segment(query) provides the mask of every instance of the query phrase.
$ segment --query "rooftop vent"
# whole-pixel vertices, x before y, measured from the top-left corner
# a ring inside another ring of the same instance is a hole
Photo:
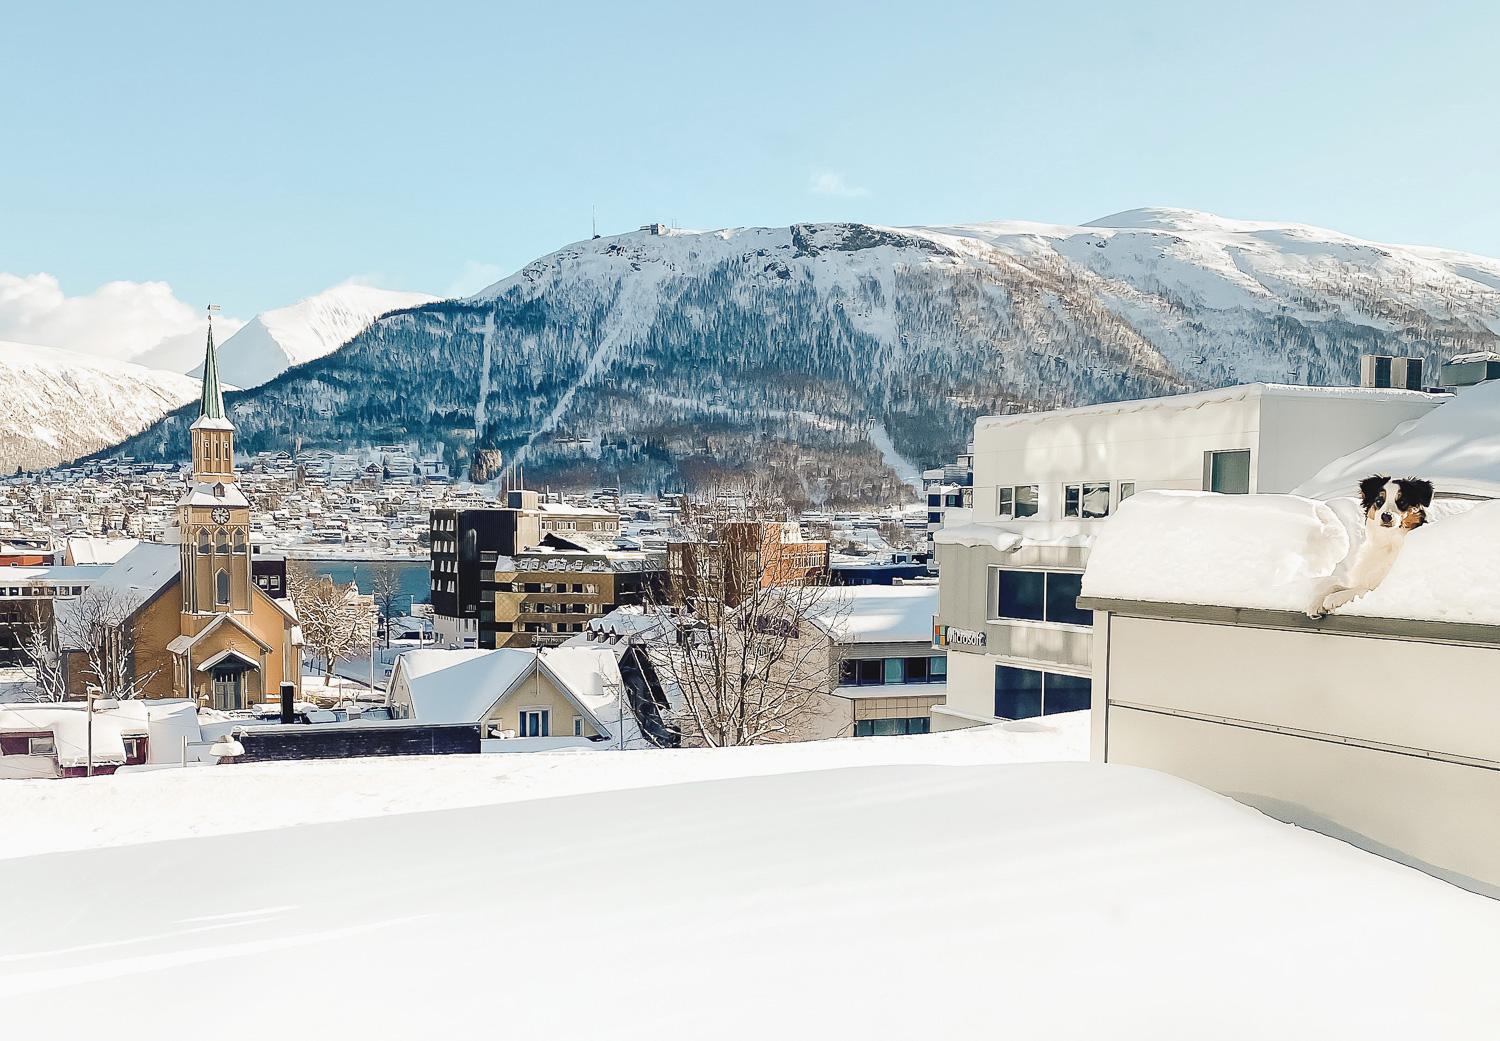
[[[1423,390],[1423,358],[1401,358],[1377,355],[1363,355],[1361,359],[1361,375],[1360,386],[1364,388]]]

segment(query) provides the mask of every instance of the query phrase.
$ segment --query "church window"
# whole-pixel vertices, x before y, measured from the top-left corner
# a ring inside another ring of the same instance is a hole
[[[220,569],[216,575],[215,603],[219,605],[227,605],[230,600],[230,580],[228,570]]]
[[[219,529],[217,536],[216,552],[221,555],[229,555],[230,551],[229,537],[227,529]]]
[[[199,531],[197,543],[197,552],[202,555],[206,555],[210,553],[210,537],[207,531]]]
[[[238,555],[244,555],[247,551],[246,533],[242,530],[236,532],[234,536],[234,553]]]

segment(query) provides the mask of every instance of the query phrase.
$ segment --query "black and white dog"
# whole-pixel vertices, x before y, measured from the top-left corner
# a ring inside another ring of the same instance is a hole
[[[1431,506],[1434,490],[1430,481],[1414,478],[1392,479],[1382,474],[1363,479],[1359,487],[1365,519],[1365,537],[1349,570],[1345,585],[1322,589],[1308,613],[1311,618],[1319,618],[1371,591],[1383,580],[1393,565],[1407,534],[1426,522],[1426,508]]]

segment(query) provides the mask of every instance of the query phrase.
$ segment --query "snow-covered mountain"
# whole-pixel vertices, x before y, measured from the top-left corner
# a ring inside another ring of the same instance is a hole
[[[936,464],[961,449],[978,414],[1171,393],[1255,380],[1327,384],[1354,383],[1361,353],[1417,354],[1436,361],[1455,352],[1500,348],[1500,260],[1429,248],[1382,245],[1303,225],[1232,220],[1184,210],[1146,208],[1074,226],[995,222],[901,229],[854,224],[814,224],[701,232],[640,232],[570,244],[466,300],[437,302],[387,315],[338,351],[232,401],[245,448],[289,447],[298,434],[308,446],[414,437],[445,442],[460,468],[478,447],[500,448],[508,461],[525,460],[529,483],[711,488],[749,470],[812,502],[887,498],[899,493],[898,470]],[[128,444],[136,453],[179,453],[185,417],[174,417]]]
[[[379,316],[390,311],[417,306],[438,299],[423,293],[387,290],[356,284],[344,284],[325,290],[289,306],[260,313],[219,346],[220,375],[226,382],[248,389],[271,380],[290,367],[325,356],[368,327]],[[201,375],[201,363],[191,373]]]
[[[171,410],[199,396],[199,383],[189,376],[52,348],[0,341],[0,382],[6,406],[0,410],[0,473],[11,474],[18,467],[33,469],[51,466],[109,446],[149,426]]]

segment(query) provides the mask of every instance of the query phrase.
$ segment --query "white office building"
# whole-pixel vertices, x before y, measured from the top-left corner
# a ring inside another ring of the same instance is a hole
[[[1123,500],[1145,489],[1207,490],[1225,493],[1290,492],[1333,460],[1378,441],[1402,423],[1419,418],[1450,397],[1406,390],[1310,387],[1251,384],[1206,392],[1037,413],[983,418],[977,421],[973,446],[973,514],[966,523],[945,526],[934,535],[942,590],[933,641],[948,651],[946,703],[932,709],[933,730],[1089,708],[1092,702],[1093,615],[1075,605],[1092,538]]]

